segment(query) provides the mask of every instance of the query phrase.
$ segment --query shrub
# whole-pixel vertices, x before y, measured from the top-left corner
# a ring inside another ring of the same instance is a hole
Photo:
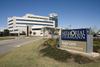
[[[48,40],[44,42],[44,46],[49,46],[53,48],[57,48],[56,47],[58,44],[57,45],[58,39],[48,39]]]
[[[100,44],[100,39],[98,37],[97,39],[93,39],[94,44],[96,44]],[[99,46],[100,46],[100,45],[99,45]]]

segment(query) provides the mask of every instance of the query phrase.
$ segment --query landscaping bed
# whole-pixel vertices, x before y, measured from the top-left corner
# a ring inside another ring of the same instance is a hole
[[[8,36],[6,37],[0,37],[0,40],[4,40],[15,39],[15,37],[12,37]]]
[[[56,45],[56,40],[54,39],[48,39],[48,40],[44,42],[43,47],[46,47],[40,50],[40,52],[43,53],[43,56],[47,56],[61,62],[70,62],[68,61],[81,64],[91,63],[96,61],[100,59],[98,58],[99,59],[96,58],[88,57],[81,55],[77,54],[73,54],[65,50],[58,49],[56,46],[57,44]]]

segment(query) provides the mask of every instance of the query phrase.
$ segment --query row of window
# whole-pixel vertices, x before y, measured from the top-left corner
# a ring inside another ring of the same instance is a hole
[[[54,23],[49,21],[45,21],[35,20],[30,20],[20,19],[16,19],[16,21],[25,21],[36,22],[48,23]]]
[[[18,31],[18,29],[13,29],[15,30],[9,30],[10,32],[14,31]]]
[[[12,26],[8,28],[13,28],[13,26]]]
[[[14,20],[10,20],[7,22],[12,22]]]
[[[41,30],[41,28],[34,28],[31,30]]]
[[[52,25],[44,24],[40,24],[28,23],[15,23],[18,24],[22,24],[33,25],[37,25],[48,26],[54,26]]]
[[[12,25],[14,23],[9,23],[9,25]]]
[[[28,16],[28,18],[31,18],[42,19],[48,20],[48,18],[46,18],[36,17]]]
[[[36,29],[31,29],[34,30],[41,30],[41,28],[34,28]],[[14,31],[18,31],[18,29],[14,29]],[[11,33],[13,30],[10,30]]]
[[[14,29],[14,31],[18,31],[18,29]]]
[[[9,30],[11,32],[14,30]]]

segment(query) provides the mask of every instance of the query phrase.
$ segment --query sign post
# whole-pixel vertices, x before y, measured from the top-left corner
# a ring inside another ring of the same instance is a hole
[[[78,50],[76,51],[81,51],[89,53],[93,52],[93,37],[94,36],[90,35],[90,29],[68,29],[66,30],[67,29],[61,31],[61,39],[60,37],[61,41],[60,39],[61,43],[61,46],[67,49]]]
[[[62,29],[60,27],[59,34],[59,47],[60,47],[62,43],[61,36]]]
[[[87,43],[86,48],[86,52],[89,53],[93,52],[93,36],[91,35],[87,35]]]

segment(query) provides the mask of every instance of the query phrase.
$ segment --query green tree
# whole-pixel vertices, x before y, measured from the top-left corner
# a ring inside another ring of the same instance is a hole
[[[100,34],[100,30],[99,31],[98,29],[97,34]]]
[[[4,36],[9,36],[9,30],[8,29],[4,29]]]
[[[89,28],[91,29],[91,33],[92,35],[96,34],[95,29],[93,28]]]

